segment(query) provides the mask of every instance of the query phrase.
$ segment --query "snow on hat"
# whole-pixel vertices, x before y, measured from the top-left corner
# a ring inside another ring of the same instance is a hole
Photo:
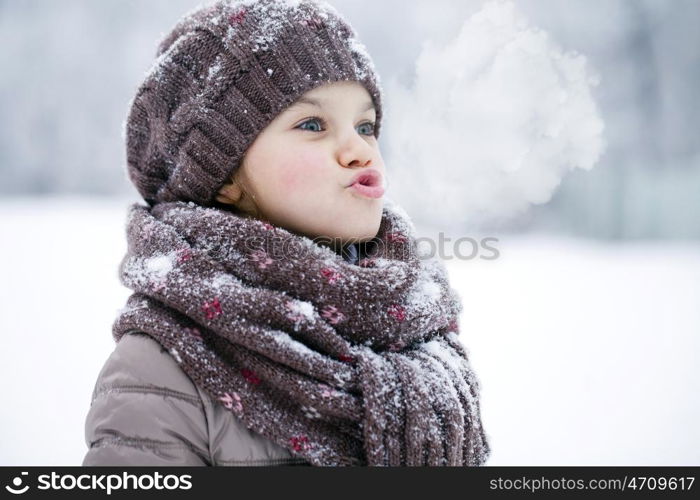
[[[246,151],[260,132],[282,111],[304,93],[324,83],[352,80],[362,83],[372,97],[376,110],[375,138],[379,136],[382,107],[381,85],[370,57],[351,26],[326,2],[314,0],[220,0],[211,5],[198,8],[183,17],[159,45],[156,59],[133,99],[125,125],[128,176],[148,204],[169,201],[193,201],[201,205],[211,205],[217,192],[236,170]]]

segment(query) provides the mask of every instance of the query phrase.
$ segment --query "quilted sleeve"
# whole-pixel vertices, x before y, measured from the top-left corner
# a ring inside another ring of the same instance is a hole
[[[167,351],[155,340],[143,333],[132,333],[124,336],[116,346],[98,376],[85,424],[85,437],[88,448],[82,466],[127,466],[132,465],[155,466],[198,466],[210,465],[210,458],[207,419],[201,398],[193,383]]]

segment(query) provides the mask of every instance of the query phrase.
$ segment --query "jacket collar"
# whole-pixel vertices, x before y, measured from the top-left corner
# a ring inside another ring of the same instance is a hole
[[[360,253],[357,244],[348,244],[341,249],[340,253],[344,260],[352,264],[357,265],[360,259]]]

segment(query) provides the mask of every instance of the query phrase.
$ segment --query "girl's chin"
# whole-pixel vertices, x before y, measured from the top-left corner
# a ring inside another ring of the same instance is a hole
[[[340,215],[333,219],[326,219],[326,223],[316,229],[315,234],[322,234],[333,240],[340,241],[344,244],[370,240],[375,237],[379,229],[381,218],[381,214],[363,214],[361,213],[356,216]]]

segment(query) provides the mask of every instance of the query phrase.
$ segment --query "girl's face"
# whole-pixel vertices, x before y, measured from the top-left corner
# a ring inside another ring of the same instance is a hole
[[[296,233],[313,238],[331,238],[335,245],[368,240],[376,236],[381,221],[383,189],[385,182],[385,166],[374,133],[375,112],[370,95],[360,83],[343,81],[327,84],[309,91],[274,119],[260,134],[249,148],[235,177],[236,184],[226,184],[220,192],[219,201],[239,199],[241,186],[261,218]],[[373,179],[360,179],[364,187],[350,187],[356,177],[362,173],[375,174]]]

